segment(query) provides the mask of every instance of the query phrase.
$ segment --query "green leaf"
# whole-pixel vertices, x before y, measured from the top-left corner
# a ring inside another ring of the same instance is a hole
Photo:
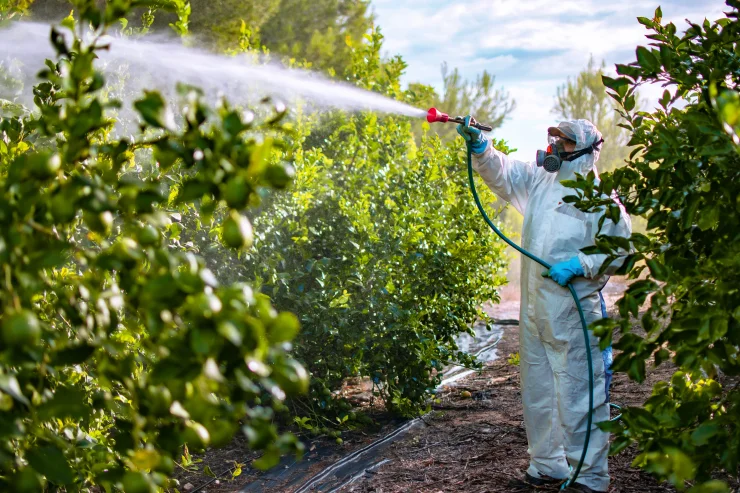
[[[721,427],[715,422],[710,421],[702,423],[698,428],[696,428],[691,435],[691,438],[694,444],[698,446],[702,446],[708,444],[710,440],[718,434],[721,430]]]
[[[260,470],[266,470],[271,468],[277,465],[280,461],[280,452],[273,448],[270,448],[259,458],[253,461],[253,466]]]
[[[655,364],[656,367],[663,363],[664,361],[668,361],[670,357],[670,354],[668,350],[664,348],[662,348],[654,354],[654,358]],[[644,321],[643,324],[644,326]]]
[[[84,418],[89,415],[90,411],[86,401],[86,396],[84,391],[69,387],[58,387],[55,391],[53,397],[39,406],[38,411],[39,418],[43,420],[49,420],[55,418],[71,418],[76,420]]]
[[[667,45],[661,44],[659,48],[660,54],[660,58],[663,64],[665,71],[670,72],[673,68],[674,65],[673,62],[675,55],[671,48]]]
[[[632,361],[627,372],[628,376],[637,382],[641,383],[645,380],[646,372],[645,365],[645,361],[637,359]],[[632,312],[635,317],[636,315],[637,309]]]
[[[634,95],[628,95],[624,100],[624,107],[626,111],[631,111],[635,108],[636,100]]]
[[[720,206],[716,204],[702,210],[700,214],[697,222],[697,226],[703,231],[705,231],[713,228],[717,225],[719,221],[720,211]]]
[[[653,28],[655,25],[654,21],[646,17],[637,17],[638,22],[648,28]]]
[[[209,184],[197,179],[193,179],[185,182],[181,187],[177,196],[176,203],[192,202],[193,201],[201,198],[211,190]]]
[[[730,493],[730,490],[728,486],[724,481],[718,480],[711,480],[706,482],[696,485],[689,489],[687,493]]]
[[[61,21],[60,24],[61,26],[66,28],[69,30],[73,31],[76,27],[76,22],[73,15],[73,12],[69,12],[71,13]]]
[[[627,78],[621,77],[616,79],[606,76],[602,76],[602,81],[604,85],[608,88],[613,90],[622,97],[625,95],[629,86],[629,82]]]
[[[651,73],[655,73],[659,70],[660,64],[658,60],[654,54],[648,49],[642,46],[638,46],[636,50],[636,55],[638,63],[642,68]]]
[[[648,267],[653,278],[660,281],[666,281],[668,276],[667,270],[663,264],[655,259],[646,259],[646,263]]]
[[[0,389],[12,397],[16,400],[30,407],[30,403],[26,397],[22,393],[17,379],[14,375],[10,375],[0,374]]]
[[[97,347],[85,344],[83,344],[78,346],[65,348],[57,352],[52,355],[52,366],[70,366],[84,363],[95,351]]]
[[[51,42],[54,47],[56,51],[59,55],[65,55],[69,54],[69,49],[67,46],[66,41],[64,36],[61,32],[57,31],[55,27],[52,26],[50,36]]]
[[[637,67],[632,65],[620,64],[616,64],[616,70],[619,75],[627,76],[635,80],[639,79],[641,75],[641,70]],[[624,92],[622,95],[627,91],[628,85],[624,87]]]
[[[605,421],[603,422],[596,423],[599,429],[607,433],[619,434],[625,429],[619,421]]]
[[[53,446],[46,446],[33,449],[26,454],[26,458],[29,464],[39,473],[45,476],[50,482],[62,485],[68,485],[74,482],[74,473],[61,450]]]
[[[297,317],[293,313],[287,312],[281,312],[270,325],[268,335],[270,342],[275,343],[287,342],[293,340],[300,330],[300,324]]]
[[[618,454],[625,449],[632,443],[630,439],[618,436],[611,443],[609,451],[609,455],[613,456]]]
[[[664,109],[668,109],[668,105],[672,98],[670,92],[666,89],[663,94],[659,101],[659,102]]]
[[[145,91],[145,97],[134,102],[134,106],[137,110],[145,122],[153,127],[165,129],[170,129],[174,128],[174,120],[172,115],[168,111],[164,100],[158,92],[154,91]]]

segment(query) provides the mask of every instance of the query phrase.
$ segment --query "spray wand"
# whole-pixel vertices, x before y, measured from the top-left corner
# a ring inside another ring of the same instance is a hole
[[[465,124],[464,118],[459,116],[450,118],[449,115],[434,108],[430,108],[427,113],[427,121],[430,123],[438,122],[445,123],[449,122],[461,124]],[[469,126],[477,128],[483,131],[492,131],[493,129],[491,126],[477,122],[471,116]]]
[[[537,257],[513,242],[493,223],[483,208],[475,186],[472,162],[472,142],[467,142],[467,163],[469,183],[472,194],[477,207],[484,220],[495,233],[505,242],[523,255],[538,263],[549,270],[552,265]],[[561,488],[564,489],[575,482],[580,472],[585,459],[590,439],[593,414],[593,392],[594,381],[591,351],[586,350],[589,379],[589,410],[587,418],[587,425],[581,457],[571,476],[563,483]],[[575,302],[581,322],[585,341],[585,347],[590,349],[590,340],[588,332],[588,327],[579,298],[572,284],[568,283],[568,288]],[[431,123],[438,122],[445,123],[449,122],[465,124],[464,118],[460,117],[450,118],[448,114],[441,112],[435,108],[430,108],[427,114],[427,121]],[[491,126],[479,123],[471,117],[469,126],[477,128],[483,131],[493,131]]]

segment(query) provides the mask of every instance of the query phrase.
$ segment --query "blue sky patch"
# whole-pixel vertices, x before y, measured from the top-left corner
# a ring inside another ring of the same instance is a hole
[[[547,127],[556,123],[552,113],[557,87],[579,74],[592,55],[598,64],[604,60],[608,72],[614,72],[614,64],[634,62],[636,45],[648,45],[647,30],[636,21],[637,16],[652,17],[656,6],[661,5],[664,21],[673,21],[680,30],[685,30],[687,18],[700,23],[704,18],[719,19],[726,8],[723,0],[621,0],[617,3],[598,0],[563,0],[559,3],[548,0],[480,0],[473,2],[458,0],[371,0],[377,22],[386,38],[384,48],[388,55],[401,54],[408,64],[404,82],[423,82],[441,90],[442,82],[440,68],[445,61],[451,69],[457,68],[464,77],[472,80],[485,69],[496,76],[496,85],[510,93],[518,105],[501,128],[494,131],[497,138],[504,138],[519,150],[514,157],[531,162],[537,148],[543,146]],[[645,87],[641,94],[650,101],[657,101],[663,89],[659,87]]]

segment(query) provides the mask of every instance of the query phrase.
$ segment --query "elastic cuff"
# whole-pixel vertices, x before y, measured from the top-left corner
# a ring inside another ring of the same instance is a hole
[[[489,140],[484,137],[479,141],[473,144],[471,147],[473,154],[479,155],[484,153],[487,150],[488,146],[488,141]]]
[[[575,268],[576,264],[580,271],[581,272],[577,272],[577,275],[588,278],[592,278],[586,274],[586,270],[587,264],[581,256],[586,254],[579,253],[579,254],[571,259]]]

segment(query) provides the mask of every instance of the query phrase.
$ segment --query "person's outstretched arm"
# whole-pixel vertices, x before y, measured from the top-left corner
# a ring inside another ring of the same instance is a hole
[[[470,116],[466,116],[465,120],[466,124],[457,126],[458,133],[467,141],[471,143],[473,152],[472,159],[473,167],[492,191],[503,200],[511,203],[520,213],[524,214],[530,190],[535,178],[535,170],[533,165],[519,161],[511,159],[506,155],[495,149],[479,129],[469,126]]]

